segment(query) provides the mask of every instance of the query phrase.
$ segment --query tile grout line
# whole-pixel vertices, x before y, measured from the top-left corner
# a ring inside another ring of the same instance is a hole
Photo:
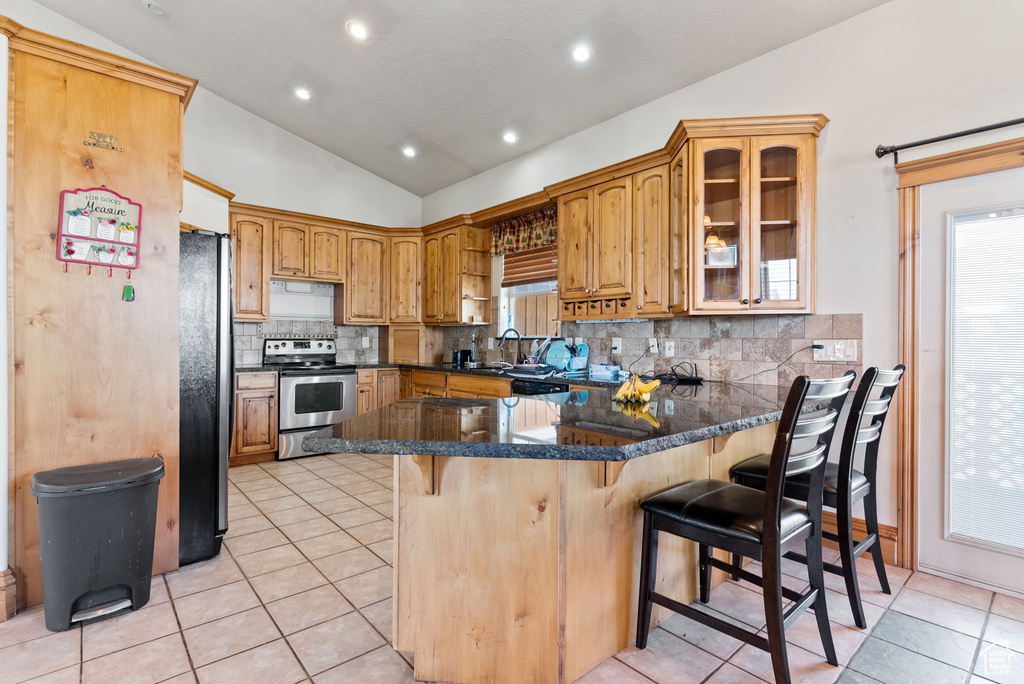
[[[966,681],[970,682],[970,679],[973,675],[984,641],[984,637],[987,630],[987,626],[992,613],[996,595],[994,592],[989,603],[989,607],[984,620],[982,627],[968,672],[968,677]]]

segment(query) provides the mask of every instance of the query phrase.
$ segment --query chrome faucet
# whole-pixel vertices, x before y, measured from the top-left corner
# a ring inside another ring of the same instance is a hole
[[[509,335],[513,332],[517,339],[517,355],[515,361],[516,365],[523,363],[522,348],[522,336],[520,332],[514,328],[509,327],[503,332],[500,337],[499,349],[504,350],[505,344]]]

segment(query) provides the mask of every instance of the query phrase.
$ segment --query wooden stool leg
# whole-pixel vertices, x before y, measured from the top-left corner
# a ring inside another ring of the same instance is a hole
[[[843,573],[847,591],[848,597],[855,623],[859,629],[865,629],[867,625],[860,596],[852,528],[852,506],[849,495],[840,494],[837,509],[837,528]]]
[[[734,553],[732,556],[732,564],[738,567],[742,567],[743,561],[743,556],[739,554]],[[730,577],[734,581],[739,581],[739,576],[734,574]]]
[[[819,633],[828,663],[834,666],[838,666],[838,661],[835,649],[827,611],[826,594],[824,579],[822,553],[822,537],[818,534],[807,538],[806,545],[808,576],[811,587],[818,590],[818,594],[812,606],[818,626]]]
[[[654,518],[652,513],[645,511],[644,520],[640,578],[637,625],[636,648],[641,649],[646,648],[650,625],[653,605],[649,598],[655,584],[657,568],[658,532],[653,526]]]
[[[865,518],[867,533],[875,536],[875,541],[871,548],[871,552],[877,578],[883,593],[892,594],[887,578],[882,552],[881,539],[878,532],[878,527],[876,503],[876,498],[873,486],[864,500]]]
[[[783,606],[783,598],[781,590],[781,559],[777,552],[765,552],[762,559],[762,575],[764,608],[767,622],[766,627],[776,684],[791,684],[789,672],[785,632]]]
[[[711,553],[711,549],[706,545],[698,544],[699,558],[699,599],[701,603],[707,604],[710,597],[711,573],[712,569],[709,560]]]

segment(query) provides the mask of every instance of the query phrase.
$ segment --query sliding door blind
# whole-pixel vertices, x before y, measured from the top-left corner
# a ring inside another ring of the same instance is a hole
[[[949,342],[947,483],[949,535],[1024,551],[1024,216],[1017,210],[953,219],[950,252]]]

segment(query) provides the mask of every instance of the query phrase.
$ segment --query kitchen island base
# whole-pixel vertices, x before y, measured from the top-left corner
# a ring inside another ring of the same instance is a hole
[[[415,679],[466,684],[569,683],[632,643],[635,631],[642,522],[639,503],[650,495],[682,483],[709,477],[728,480],[729,467],[754,455],[770,452],[775,426],[770,424],[624,461],[558,460],[403,455],[395,457],[395,527],[394,648],[415,654]],[[694,543],[666,535],[659,545],[657,590],[688,604],[697,597],[697,549]],[[653,624],[658,624],[672,613],[655,605]],[[716,571],[715,584],[725,580],[724,574]]]

